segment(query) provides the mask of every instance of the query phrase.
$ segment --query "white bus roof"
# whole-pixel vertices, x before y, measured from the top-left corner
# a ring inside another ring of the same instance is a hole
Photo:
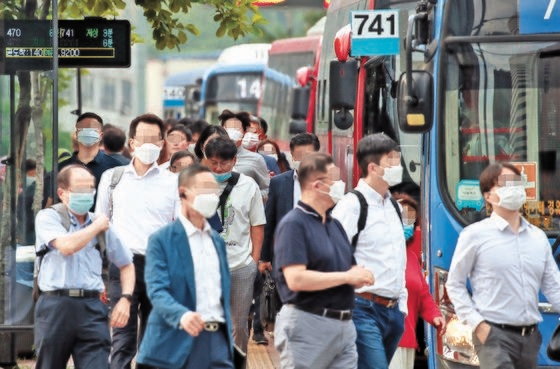
[[[267,64],[268,60],[268,55],[271,45],[267,43],[257,43],[253,44],[241,44],[232,46],[224,49],[218,58],[217,62],[220,64],[234,64],[257,63]]]

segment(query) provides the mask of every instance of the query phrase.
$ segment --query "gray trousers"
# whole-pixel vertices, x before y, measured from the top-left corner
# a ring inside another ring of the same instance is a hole
[[[542,335],[538,329],[531,334],[523,336],[519,333],[503,329],[492,325],[489,334],[483,345],[473,332],[473,343],[480,362],[480,369],[536,369],[538,361],[538,354],[542,339]]]
[[[251,263],[238,269],[231,271],[231,315],[233,326],[233,342],[247,354],[248,340],[249,335],[248,328],[248,317],[253,298],[253,286],[257,271],[257,264],[252,260]]]
[[[281,368],[286,369],[356,369],[358,356],[356,348],[356,330],[352,320],[342,321],[316,315],[299,310],[290,305],[284,305],[276,318],[275,331],[275,348],[279,351]]]

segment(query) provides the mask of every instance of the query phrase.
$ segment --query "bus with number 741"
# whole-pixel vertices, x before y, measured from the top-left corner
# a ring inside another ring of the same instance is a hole
[[[419,0],[332,0],[328,9],[318,73],[315,100],[315,123],[310,129],[320,137],[322,148],[332,154],[350,188],[360,177],[354,154],[358,141],[369,133],[384,132],[400,143],[404,170],[403,183],[392,190],[409,193],[420,201],[423,257],[427,279],[436,302],[447,321],[447,332],[441,337],[430,327],[426,327],[427,367],[432,368],[472,368],[479,366],[472,340],[472,329],[459,320],[445,290],[445,284],[458,236],[462,228],[489,215],[479,188],[478,176],[489,163],[509,160],[520,169],[525,180],[527,200],[521,210],[525,218],[547,234],[551,243],[560,233],[560,42],[560,4],[553,0]],[[541,294],[538,305],[544,320],[539,326],[543,339],[539,355],[539,368],[559,367],[545,355],[548,341],[558,322],[558,314]]]

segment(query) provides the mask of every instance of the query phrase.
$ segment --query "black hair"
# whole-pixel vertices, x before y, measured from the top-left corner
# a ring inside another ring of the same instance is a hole
[[[237,147],[234,141],[229,138],[224,137],[216,137],[208,141],[205,146],[205,156],[207,159],[211,159],[215,158],[223,160],[231,160],[235,158],[237,154]]]
[[[121,129],[114,126],[110,128],[103,131],[102,143],[105,149],[110,152],[120,152],[124,148],[126,141],[126,133]]]
[[[190,130],[183,125],[179,123],[172,126],[167,132],[167,136],[173,132],[180,132],[184,134],[188,142],[192,141],[192,134]]]
[[[81,121],[87,118],[91,118],[97,120],[103,127],[103,120],[98,114],[91,112],[84,112],[77,118],[76,123],[77,124]]]
[[[196,163],[184,169],[179,173],[178,178],[178,186],[184,186],[190,188],[193,180],[195,176],[201,173],[205,173],[206,172],[211,173],[211,170],[206,166],[202,165],[198,163]]]
[[[258,117],[258,120],[259,118],[261,128],[264,134],[267,134],[268,130],[268,125],[267,121],[263,118],[262,117]]]
[[[387,154],[393,151],[400,151],[398,143],[383,133],[376,133],[364,137],[359,141],[356,152],[356,158],[362,174],[362,178],[366,177],[368,173],[368,165],[371,163],[379,164],[382,157]]]
[[[225,138],[229,138],[228,134],[222,126],[216,125],[208,125],[200,134],[199,138],[195,145],[194,152],[196,156],[200,159],[204,158],[204,154],[202,148],[208,138],[214,134],[217,134]]]
[[[290,151],[293,152],[296,146],[302,146],[313,145],[314,151],[320,151],[320,142],[318,138],[315,134],[311,133],[299,133],[291,138],[290,143]]]
[[[209,123],[202,119],[199,119],[192,123],[189,128],[194,135],[196,133],[200,135],[206,127],[209,126]]]
[[[304,157],[301,162],[300,166],[298,170],[298,181],[303,184],[310,180],[314,174],[321,173],[326,174],[328,171],[327,166],[334,163],[333,157],[325,153],[315,152]]]
[[[251,118],[251,114],[247,112],[241,111],[243,112],[234,113],[231,111],[227,109],[226,109],[222,111],[222,112],[218,117],[221,123],[220,123],[222,127],[223,127],[226,121],[230,119],[238,119],[242,124],[242,128],[245,133],[250,126]]]
[[[192,158],[194,164],[198,162],[198,160],[193,153],[192,153],[187,150],[180,150],[171,155],[170,161],[170,166],[173,167],[174,163],[178,160],[183,158],[188,157]]]
[[[154,114],[150,113],[146,113],[138,116],[131,121],[129,129],[129,138],[135,138],[136,134],[136,130],[139,123],[143,123],[157,125],[160,131],[160,138],[163,139],[165,132],[165,125],[162,119],[158,116]]]

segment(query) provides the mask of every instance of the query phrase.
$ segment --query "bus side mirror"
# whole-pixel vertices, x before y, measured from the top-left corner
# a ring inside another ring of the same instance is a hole
[[[334,60],[330,62],[329,79],[330,77],[329,96],[330,109],[335,110],[334,117],[334,124],[338,129],[345,130],[351,127],[353,123],[353,118],[349,110],[353,110],[356,98],[356,90],[358,70],[358,63],[356,59],[351,59],[345,62]]]
[[[292,89],[292,100],[291,119],[306,119],[308,111],[311,91],[307,85],[303,87],[296,87]]]
[[[195,102],[200,102],[201,98],[201,94],[199,89],[195,89],[197,90],[193,90],[192,95],[192,100]]]
[[[397,95],[398,119],[400,128],[403,132],[416,133],[425,133],[431,129],[433,122],[433,80],[430,73],[423,71],[408,71],[400,76]]]

